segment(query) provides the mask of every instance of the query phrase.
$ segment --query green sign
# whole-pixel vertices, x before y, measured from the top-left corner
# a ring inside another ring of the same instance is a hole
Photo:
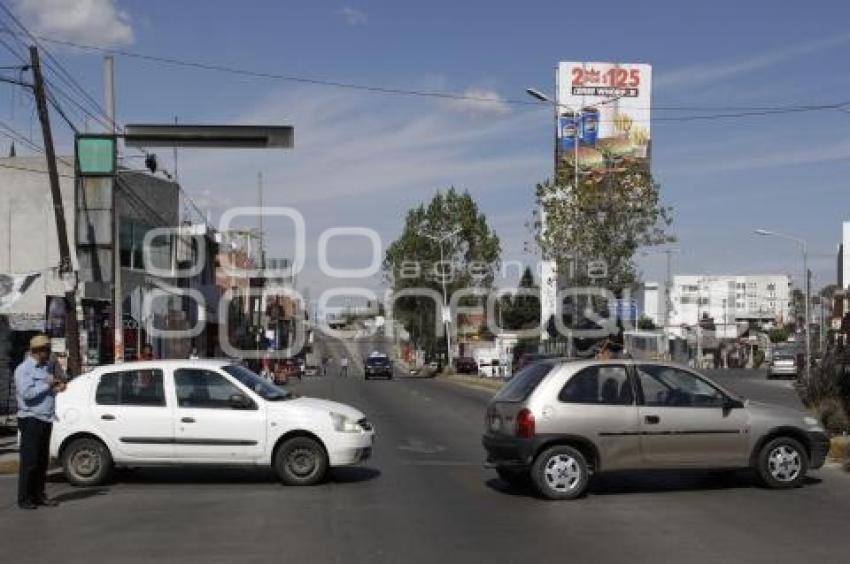
[[[76,148],[77,168],[80,175],[85,176],[105,176],[114,175],[116,159],[116,141],[114,136],[108,135],[89,135],[83,134],[76,137]]]

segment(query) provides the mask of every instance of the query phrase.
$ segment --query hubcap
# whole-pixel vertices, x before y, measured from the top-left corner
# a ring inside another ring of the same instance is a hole
[[[96,474],[101,466],[100,455],[94,449],[80,449],[74,453],[71,462],[71,467],[76,474],[81,477],[90,477]]]
[[[768,460],[768,466],[771,476],[775,479],[782,482],[788,482],[792,481],[798,477],[802,466],[800,453],[795,449],[788,445],[780,445],[775,448],[769,453]]]
[[[569,491],[575,488],[578,484],[581,478],[581,468],[577,461],[571,456],[564,454],[560,454],[550,458],[545,465],[544,472],[546,483],[551,489],[562,492]]]
[[[300,477],[308,476],[315,470],[317,463],[315,453],[308,449],[296,449],[289,454],[288,461],[289,469],[295,474]]]

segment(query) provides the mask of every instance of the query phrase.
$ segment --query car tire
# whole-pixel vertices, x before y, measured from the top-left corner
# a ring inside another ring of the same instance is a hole
[[[497,467],[496,472],[500,479],[511,487],[524,489],[531,485],[531,480],[529,472],[527,469],[519,469],[504,467]]]
[[[287,485],[304,486],[317,484],[325,478],[329,464],[328,457],[322,445],[316,440],[309,437],[300,436],[286,440],[276,451],[274,459],[274,468],[282,482]]]
[[[63,449],[61,460],[64,474],[69,483],[75,486],[88,487],[101,485],[109,481],[115,468],[109,449],[99,440],[87,437],[75,439]]]
[[[537,456],[532,466],[531,473],[531,479],[536,489],[542,497],[552,500],[568,500],[577,498],[584,494],[589,482],[589,472],[587,463],[583,454],[575,448],[565,445],[559,445],[547,449]]]
[[[805,448],[800,442],[790,437],[778,437],[769,441],[761,447],[758,455],[755,469],[763,485],[772,489],[786,489],[800,487],[804,482],[808,468],[808,456]]]

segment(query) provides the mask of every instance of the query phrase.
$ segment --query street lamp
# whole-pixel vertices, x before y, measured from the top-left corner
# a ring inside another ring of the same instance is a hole
[[[810,292],[810,287],[807,262],[807,245],[804,239],[778,232],[762,229],[756,229],[755,234],[763,236],[771,236],[785,239],[793,241],[797,243],[801,246],[803,261],[803,270],[805,289],[804,311],[805,319],[804,327],[805,339],[805,368],[804,373],[807,380],[810,376],[811,350],[811,344],[809,336],[810,314],[809,310]]]
[[[572,106],[556,102],[551,98],[538,89],[534,88],[527,88],[526,93],[533,98],[541,102],[551,104],[555,110],[556,126],[560,128],[558,110],[561,108],[565,108],[571,111],[576,117],[576,123],[574,139],[574,188],[578,189],[579,175],[578,152],[580,135],[579,131],[581,127],[581,111]],[[556,170],[557,168],[557,156],[558,152],[556,147]]]
[[[450,314],[448,310],[448,304],[446,280],[445,273],[442,271],[440,276],[443,296],[443,306],[441,312],[446,338],[446,353],[447,363],[450,368],[452,360],[451,339],[451,334],[449,326]],[[443,242],[457,235],[462,230],[458,228],[450,232],[440,235],[436,235],[423,232],[422,236],[438,243],[440,252],[440,264],[444,264],[444,257]]]

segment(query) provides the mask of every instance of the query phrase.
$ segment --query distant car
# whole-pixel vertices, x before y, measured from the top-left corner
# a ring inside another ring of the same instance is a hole
[[[608,471],[658,469],[721,469],[752,468],[768,488],[789,488],[802,486],[808,470],[823,466],[830,443],[827,434],[817,420],[802,411],[741,399],[690,368],[670,363],[628,360],[552,360],[534,362],[512,378],[494,397],[487,407],[483,440],[488,462],[508,484],[532,483],[541,496],[550,499],[574,499],[586,491],[591,475]]]
[[[380,378],[389,379],[393,379],[393,368],[392,363],[387,355],[370,355],[365,362],[364,371],[365,379]]]
[[[50,450],[52,458],[59,459],[68,482],[77,486],[93,486],[106,482],[115,466],[228,465],[265,466],[274,469],[284,484],[309,485],[321,481],[330,467],[353,465],[370,457],[375,431],[363,413],[347,404],[296,396],[272,384],[245,367],[226,360],[174,360],[169,361],[147,361],[102,366],[72,380],[65,391],[56,398],[57,419],[53,427]]]
[[[460,374],[471,374],[478,375],[478,365],[475,359],[471,357],[459,357],[454,361],[456,372]]]
[[[797,377],[799,365],[797,349],[788,348],[774,349],[771,360],[768,365],[767,379],[772,379],[778,377],[793,378]]]

